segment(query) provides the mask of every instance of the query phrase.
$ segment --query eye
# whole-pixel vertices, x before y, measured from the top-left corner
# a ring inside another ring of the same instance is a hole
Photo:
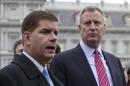
[[[84,22],[84,25],[87,26],[91,25],[91,21],[88,21]]]
[[[45,34],[50,34],[52,30],[47,28],[44,28],[44,29],[39,32]]]
[[[97,26],[101,24],[101,22],[99,21],[94,21],[94,24]]]
[[[58,33],[58,31],[54,31],[54,34],[57,35]]]

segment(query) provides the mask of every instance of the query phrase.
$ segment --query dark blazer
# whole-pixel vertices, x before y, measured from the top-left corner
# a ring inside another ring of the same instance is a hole
[[[48,82],[46,80],[42,75],[35,65],[23,54],[19,55],[16,55],[14,59],[11,64],[10,64],[1,70],[0,71],[0,86],[49,86]],[[55,86],[62,86],[60,82],[49,72],[51,78]]]
[[[60,79],[62,83],[66,86],[97,86],[97,83],[93,73],[89,64],[83,51],[80,46],[79,44],[77,47],[70,50],[64,52],[57,55],[56,56],[53,61],[51,69],[55,76]],[[126,86],[125,80],[124,73],[122,69],[121,63],[120,63],[119,59],[111,54],[107,53],[108,52],[103,51],[103,54],[107,63],[108,67],[110,71],[113,82],[113,86]]]

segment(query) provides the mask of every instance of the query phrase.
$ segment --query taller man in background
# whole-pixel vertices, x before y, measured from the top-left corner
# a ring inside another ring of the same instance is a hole
[[[58,22],[57,18],[53,15],[47,12],[43,11],[35,11],[31,13],[24,19],[22,26],[22,30],[23,46],[23,51],[19,56],[17,53],[14,59],[11,64],[10,64],[1,70],[0,71],[0,86],[62,86],[60,82],[49,72],[46,66],[49,60],[53,58],[55,54],[56,45],[58,30]]]
[[[99,8],[90,6],[86,8],[81,12],[80,19],[79,32],[80,30],[81,39],[80,43],[74,48],[57,55],[56,56],[54,59],[52,66],[52,71],[57,78],[66,86],[126,86],[126,84],[122,66],[120,61],[119,58],[118,58],[111,54],[102,50],[100,45],[99,44],[104,33],[106,28],[105,27],[103,16],[103,13]]]

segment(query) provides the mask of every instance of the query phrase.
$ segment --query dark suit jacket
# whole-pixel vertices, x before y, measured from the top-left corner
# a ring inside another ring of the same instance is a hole
[[[80,46],[79,44],[76,48],[69,50],[59,54],[54,58],[51,69],[55,76],[60,79],[62,83],[66,86],[97,86],[97,83],[93,73],[89,64],[83,51]],[[124,72],[123,72],[121,64],[118,58],[104,51],[103,52],[104,56],[107,63],[108,67],[110,71],[113,82],[113,86],[126,86],[124,74]]]
[[[12,63],[7,66],[1,70],[0,71],[0,86],[49,86],[48,82],[46,80],[42,75],[35,65],[24,55],[22,54],[20,55],[16,55]],[[50,73],[49,73],[52,80],[55,86],[62,86],[60,82]]]

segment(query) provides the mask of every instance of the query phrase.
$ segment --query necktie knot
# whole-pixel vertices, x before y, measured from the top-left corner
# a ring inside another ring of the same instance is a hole
[[[98,50],[95,50],[94,52],[95,56],[96,54],[100,54]]]

